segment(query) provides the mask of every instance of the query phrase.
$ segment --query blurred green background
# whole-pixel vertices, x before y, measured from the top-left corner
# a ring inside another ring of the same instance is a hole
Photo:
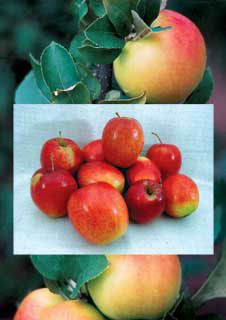
[[[70,11],[71,1],[59,0],[38,0],[34,1],[24,0],[9,0],[0,2],[0,138],[0,179],[1,183],[0,202],[0,319],[11,319],[18,303],[28,291],[42,285],[42,280],[33,268],[28,257],[22,256],[12,256],[13,248],[13,216],[12,212],[13,204],[12,178],[13,174],[13,105],[15,89],[29,70],[28,54],[31,53],[38,58],[42,50],[50,41],[54,40],[67,46],[77,31],[76,21]],[[222,242],[226,234],[226,141],[225,137],[226,131],[226,109],[225,105],[226,97],[226,65],[225,61],[226,55],[226,25],[225,21],[226,13],[226,2],[222,0],[168,0],[167,7],[179,11],[192,19],[199,26],[207,42],[209,63],[212,69],[215,82],[215,89],[211,101],[215,106],[215,243],[215,256],[190,256],[182,257],[185,283],[189,286],[189,290],[193,292],[198,288],[216,262]],[[213,302],[204,308],[203,312],[207,310],[219,312],[226,316],[225,301],[213,301]]]

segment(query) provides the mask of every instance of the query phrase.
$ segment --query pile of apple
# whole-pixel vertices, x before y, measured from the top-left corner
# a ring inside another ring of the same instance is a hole
[[[138,224],[149,223],[158,217],[164,212],[175,219],[187,216],[196,210],[199,200],[199,193],[198,188],[194,181],[185,175],[178,173],[181,167],[182,158],[180,150],[177,146],[163,143],[157,135],[160,141],[149,148],[145,157],[140,155],[144,145],[144,132],[139,122],[133,118],[122,117],[118,116],[109,121],[104,128],[101,140],[96,140],[89,143],[81,150],[77,144],[70,139],[59,137],[46,141],[41,150],[41,169],[35,172],[31,181],[31,195],[34,202],[42,212],[51,217],[60,217],[67,214],[76,231],[89,242],[97,244],[107,244],[124,235],[128,227],[129,219]]]

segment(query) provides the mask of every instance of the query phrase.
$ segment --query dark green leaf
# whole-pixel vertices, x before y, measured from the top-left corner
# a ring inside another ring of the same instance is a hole
[[[78,48],[79,52],[87,62],[95,64],[109,64],[111,63],[117,58],[121,51],[121,49],[111,49],[96,47],[90,43],[91,44],[84,44],[82,47]]]
[[[38,87],[44,96],[50,101],[51,99],[51,94],[50,90],[45,81],[43,77],[43,76],[40,64],[30,53],[30,59],[34,74],[35,75],[36,83]]]
[[[15,96],[15,103],[20,104],[47,104],[51,102],[46,98],[38,87],[36,81],[33,70],[27,74],[27,75],[17,88]]]
[[[105,9],[103,5],[103,1],[101,0],[89,0],[89,3],[90,7],[94,13],[97,17],[103,16],[106,12],[105,13]]]
[[[133,98],[123,98],[123,99],[121,98],[117,99],[109,100],[105,100],[100,103],[105,104],[145,104],[146,102],[146,94],[143,93],[143,94],[137,97]],[[107,98],[109,99],[109,97]]]
[[[192,301],[188,292],[186,291],[184,291],[170,314],[177,319],[190,320],[195,320],[195,310]]]
[[[197,87],[193,92],[186,100],[184,103],[187,104],[203,104],[207,103],[211,96],[213,90],[214,84],[214,83],[211,70],[210,67],[208,67],[205,72],[203,78]]]
[[[90,92],[92,99],[92,100],[96,100],[99,96],[101,91],[101,87],[99,82],[97,79],[87,67],[79,63],[76,63],[75,66],[78,74],[82,83],[86,85]]]
[[[65,90],[75,85],[79,80],[74,64],[73,59],[69,51],[59,44],[52,42],[49,46],[45,48],[41,56],[41,66],[43,75],[46,82],[52,92],[53,92],[59,89]]]
[[[219,298],[226,298],[226,241],[222,247],[222,254],[215,268],[210,274],[208,278],[201,288],[198,291],[192,298],[194,306],[198,308],[207,302],[214,299]]]
[[[81,21],[86,15],[88,11],[88,7],[86,1],[84,0],[73,0],[71,5],[73,16],[74,14],[76,24],[79,25]]]
[[[131,32],[133,19],[132,18],[131,12],[136,6],[137,0],[125,0],[121,1],[117,0],[103,0],[103,3],[109,19],[111,21],[115,28],[118,33],[119,34],[124,37],[128,35]]]
[[[91,102],[91,97],[90,92],[87,87],[88,86],[84,85],[81,81],[74,86],[68,90],[64,91],[57,91],[57,95],[53,95],[52,102],[52,103],[59,104],[90,104]]]
[[[150,25],[158,16],[159,14],[161,3],[163,1],[159,0],[138,0],[136,8],[136,10],[140,16],[144,21]]]
[[[66,299],[68,299],[67,290],[65,295],[65,285],[62,289],[62,283],[61,285],[58,281],[54,280],[51,280],[44,278],[44,281],[45,285],[51,292],[59,295]]]
[[[62,271],[61,267],[64,261],[64,256],[60,255],[49,255],[51,256],[45,255],[40,255],[42,256],[36,255],[34,255],[30,257],[34,266],[44,278],[46,278],[50,280],[61,280],[62,278]]]
[[[78,49],[78,48],[82,47],[83,43],[86,38],[84,32],[81,33],[75,36],[71,42],[69,50],[75,59],[75,60],[84,64],[88,65],[91,63],[88,63],[87,59],[85,59]]]
[[[222,225],[224,215],[225,213],[223,207],[219,206],[215,208],[214,213],[214,238],[216,242],[218,238],[220,236],[223,224]]]
[[[151,32],[151,28],[149,27],[139,15],[137,12],[133,10],[132,13],[133,18],[133,22],[136,32],[137,37],[142,36]]]
[[[92,23],[85,31],[86,36],[94,45],[99,47],[101,48],[116,49],[120,49],[124,47],[125,43],[125,41],[119,37],[113,26],[106,15],[102,16],[104,17],[99,18]]]

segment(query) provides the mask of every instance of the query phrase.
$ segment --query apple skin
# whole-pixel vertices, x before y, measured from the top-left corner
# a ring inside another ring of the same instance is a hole
[[[162,26],[161,27],[173,26],[170,30],[153,33],[137,40],[128,41],[119,56],[114,62],[114,71],[115,77],[119,85],[128,97],[136,97],[145,92],[147,96],[147,103],[182,103],[192,92],[197,87],[203,76],[206,65],[206,48],[204,40],[199,30],[193,22],[181,14],[171,10],[162,10],[157,19],[153,22],[152,27]]]
[[[127,168],[133,164],[137,159],[143,148],[144,142],[144,135],[142,127],[138,121],[132,118],[122,117],[118,117],[110,120],[106,125],[103,131],[102,140],[103,147],[105,160],[116,166],[123,168]]]
[[[179,149],[176,145],[170,144],[158,143],[160,144],[155,144],[150,147],[147,152],[146,156],[156,164],[160,171],[163,179],[165,179],[167,176],[172,175],[178,173],[181,167],[182,163],[182,157],[181,153]]]
[[[132,185],[127,191],[125,199],[129,210],[129,214],[132,220],[139,224],[151,222],[162,214],[165,206],[165,202],[163,193],[162,186],[151,180],[141,180]]]
[[[100,182],[91,184],[79,189],[71,195],[68,204],[68,212],[69,218],[76,231],[80,233],[81,236],[91,243],[103,245],[108,244],[124,235],[128,227],[128,210],[125,202],[121,194],[109,184],[104,182]]]
[[[84,161],[88,162],[95,161],[104,161],[104,155],[103,150],[102,141],[100,138],[99,140],[95,140],[90,142],[86,145],[84,146],[82,150]]]
[[[166,203],[165,210],[167,214],[174,218],[181,218],[189,215],[194,212],[197,208],[199,203],[199,191],[197,186],[195,182],[190,178],[182,174],[176,174],[171,176],[170,176],[164,180],[163,185],[163,189]]]
[[[66,138],[59,137],[55,138],[49,140],[45,142],[42,148],[41,153],[40,160],[42,168],[46,170],[46,171],[50,171],[58,169],[63,169],[68,170],[72,175],[76,172],[82,163],[83,159],[82,152],[77,144],[73,140]]]
[[[157,183],[161,183],[161,174],[158,168],[153,161],[149,159],[146,157],[139,157],[133,165],[127,170],[126,175],[129,185],[131,185],[141,180],[147,180],[145,179],[151,180]]]
[[[138,319],[160,319],[172,308],[178,298],[181,285],[181,271],[180,262],[177,256],[171,255],[112,255],[107,257],[109,261],[109,267],[99,276],[88,283],[88,290],[95,304],[101,312],[109,318],[117,320]]]
[[[73,177],[68,171],[61,169],[51,172],[47,172],[43,169],[39,169],[33,174],[31,181],[31,188],[30,186],[31,196],[33,201],[36,205],[42,212],[50,217],[55,218],[64,216],[67,212],[67,202],[70,196],[73,192],[77,190],[77,183]]]
[[[82,165],[79,170],[77,176],[77,180],[79,184],[80,187],[83,187],[89,184],[99,182],[104,182],[108,183],[117,190],[121,193],[122,193],[125,185],[125,180],[124,176],[121,172],[121,171],[107,163],[102,161],[96,161],[94,162],[89,162]]]
[[[39,320],[67,320],[71,319],[82,320],[103,320],[105,319],[97,309],[93,306],[84,301],[79,300],[76,300],[72,301],[66,301],[59,304],[47,310],[47,309],[43,311]]]
[[[40,316],[43,310],[44,310],[64,301],[64,299],[60,296],[52,293],[46,288],[41,288],[43,289],[38,289],[33,291],[25,297],[19,306],[17,311],[13,319],[16,320],[40,320]]]

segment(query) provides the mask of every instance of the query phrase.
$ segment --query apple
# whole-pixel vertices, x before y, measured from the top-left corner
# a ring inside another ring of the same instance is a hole
[[[61,169],[51,172],[47,172],[43,169],[39,169],[33,174],[31,181],[31,196],[33,201],[40,210],[44,213],[50,217],[55,218],[60,217],[66,215],[67,209],[67,202],[70,196],[77,188],[77,183],[73,177],[68,171]]]
[[[160,143],[152,145],[148,150],[146,156],[156,164],[161,172],[163,178],[168,177],[166,176],[174,174],[178,173],[181,167],[182,162],[182,158],[181,153],[179,149],[176,145],[170,144],[164,144],[160,138],[156,133],[151,133],[157,137]]]
[[[139,224],[143,223],[147,223],[152,221],[158,217],[163,213],[165,204],[163,192],[161,185],[151,180],[140,180],[131,186],[128,190],[125,198],[129,211],[130,216],[132,220]]]
[[[129,185],[136,183],[138,181],[143,180],[147,180],[145,179],[151,180],[157,183],[160,183],[161,179],[161,174],[158,168],[153,161],[149,159],[146,157],[140,156],[132,166],[127,170],[126,175]]]
[[[88,162],[93,161],[103,161],[104,159],[104,155],[103,150],[102,141],[100,138],[99,140],[95,140],[90,142],[86,145],[84,147],[82,150],[84,161]]]
[[[46,288],[41,288],[43,289],[38,289],[33,291],[26,296],[20,304],[16,313],[13,319],[16,320],[40,320],[40,316],[43,310],[44,310],[64,301],[64,299],[60,296],[52,293]]]
[[[73,301],[66,301],[56,305],[54,307],[47,309],[43,311],[39,320],[74,320],[72,319],[81,320],[103,320],[105,319],[101,314],[95,307],[88,303],[84,301],[79,300],[75,300]]]
[[[176,174],[166,178],[163,183],[163,189],[166,203],[165,210],[167,214],[174,218],[181,218],[189,215],[194,212],[197,208],[199,203],[199,191],[197,186],[195,182],[190,178],[182,174]]]
[[[93,162],[89,162],[82,165],[79,170],[77,175],[77,179],[80,187],[83,187],[89,184],[99,182],[105,182],[110,184],[111,185],[120,192],[122,193],[124,188],[125,183],[125,179],[123,174],[116,168],[105,162],[101,161],[97,161]]]
[[[124,235],[128,226],[128,210],[125,202],[121,194],[117,190],[107,183],[103,182],[99,182],[97,183],[89,184],[73,193],[70,198],[68,204],[68,214],[71,222],[77,232],[88,241],[95,244],[102,244],[100,245],[108,244]]]
[[[103,131],[102,140],[103,147],[105,160],[118,167],[127,168],[133,164],[137,159],[139,155],[142,150],[144,143],[144,135],[142,127],[138,121],[132,118],[125,117],[121,117],[117,114],[118,117],[111,119],[106,125]]]
[[[41,153],[40,160],[42,168],[48,171],[52,171],[52,169],[64,169],[68,171],[73,174],[78,170],[83,161],[82,152],[77,144],[72,140],[68,138],[61,138],[61,132],[59,137],[51,139],[45,142],[42,148]]]
[[[106,316],[111,319],[119,320],[136,319],[158,319],[163,318],[166,313],[172,308],[178,298],[181,285],[181,269],[180,262],[177,256],[173,255],[112,255],[107,257],[109,261],[109,266],[101,275],[88,282],[87,287],[93,301],[100,311]]]
[[[156,20],[152,23],[151,27],[171,27],[171,29],[158,32],[151,32],[142,38],[138,37],[127,42],[121,53],[114,62],[114,71],[115,77],[119,85],[128,97],[136,97],[144,93],[147,95],[147,103],[181,103],[188,97],[201,81],[206,67],[206,48],[204,40],[199,30],[193,22],[186,17],[179,13],[171,10],[162,10]]]

